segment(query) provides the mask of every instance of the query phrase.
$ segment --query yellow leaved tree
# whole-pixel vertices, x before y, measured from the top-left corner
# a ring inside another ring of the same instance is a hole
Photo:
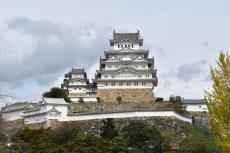
[[[220,148],[222,150],[226,153],[230,153],[230,55],[228,55],[228,53],[221,52],[219,56],[219,60],[217,61],[218,67],[216,68],[212,68],[211,66],[211,77],[213,82],[213,86],[211,90],[206,90],[205,93],[205,97],[207,104],[209,112],[210,121],[212,129],[213,137],[214,135],[217,144]]]

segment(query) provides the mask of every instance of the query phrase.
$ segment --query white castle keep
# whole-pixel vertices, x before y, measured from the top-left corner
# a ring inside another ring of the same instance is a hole
[[[95,79],[90,84],[84,69],[72,69],[72,71],[66,74],[62,87],[64,89],[68,92],[69,96],[72,101],[79,101],[80,98],[82,98],[86,101],[96,101],[96,97],[99,97],[102,102],[117,102],[118,96],[122,102],[154,102],[154,97],[153,90],[155,85],[156,87],[158,82],[156,69],[154,67],[154,57],[149,58],[149,50],[142,49],[143,41],[140,37],[139,31],[136,33],[118,33],[114,32],[113,37],[110,41],[110,45],[111,49],[104,52],[104,58],[100,58],[100,63],[99,67],[100,69],[96,71]]]

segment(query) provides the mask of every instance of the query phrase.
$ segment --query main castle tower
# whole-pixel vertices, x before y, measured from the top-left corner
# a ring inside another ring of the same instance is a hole
[[[97,84],[97,96],[99,96],[103,102],[117,102],[119,96],[122,102],[150,102],[154,101],[154,97],[153,92],[154,86],[157,86],[158,81],[157,77],[157,73],[154,67],[154,57],[148,59],[149,51],[142,49],[143,41],[140,37],[139,31],[136,33],[113,33],[113,39],[110,40],[110,45],[111,49],[104,52],[106,58],[100,58],[100,68],[96,74],[95,80]]]

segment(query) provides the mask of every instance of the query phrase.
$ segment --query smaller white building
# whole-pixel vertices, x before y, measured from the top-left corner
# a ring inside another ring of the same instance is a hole
[[[208,112],[208,109],[206,103],[204,99],[185,99],[182,101],[185,106],[186,111],[191,112]]]
[[[24,123],[27,124],[32,124],[45,122],[49,120],[62,120],[66,118],[67,116],[69,103],[65,102],[63,98],[45,98],[40,102],[39,102],[38,106],[33,108],[34,109],[30,109],[23,112]]]
[[[11,121],[23,119],[23,115],[22,117],[24,111],[31,109],[35,107],[36,107],[37,104],[33,103],[25,102],[17,102],[15,103],[10,105],[6,105],[6,106],[1,108],[1,110],[2,116],[4,120]]]

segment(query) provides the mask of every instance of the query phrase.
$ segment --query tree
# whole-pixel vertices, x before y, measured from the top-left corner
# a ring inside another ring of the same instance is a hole
[[[215,138],[217,143],[224,152],[230,152],[230,55],[221,52],[219,56],[219,60],[217,61],[218,67],[216,68],[210,68],[211,70],[211,78],[213,82],[213,85],[211,90],[206,90],[205,93],[205,97],[207,104],[209,112],[210,121],[212,129],[212,132]]]
[[[96,98],[96,99],[99,104],[101,102],[101,98],[99,97]]]
[[[84,103],[84,100],[81,96],[79,99],[79,103]]]
[[[112,118],[108,118],[108,119],[102,121],[102,125],[103,124],[101,128],[101,136],[107,139],[111,139],[117,136],[118,134],[117,130],[115,129],[114,120]]]
[[[163,152],[165,144],[164,145],[164,140],[159,131],[153,127],[151,127],[145,123],[140,121],[132,121],[134,122],[130,122],[129,125],[125,126],[122,130],[122,132],[125,139],[126,137],[127,142],[127,146],[133,148],[133,150],[137,149],[137,151],[140,150],[138,151],[149,153],[155,152],[159,153]]]
[[[185,107],[182,102],[182,98],[179,96],[170,96],[169,101],[172,105],[172,106],[176,112],[181,113],[179,114],[184,114],[185,112]]]
[[[117,97],[117,102],[120,103],[122,102],[122,97],[118,96],[120,97]]]
[[[206,143],[207,142],[205,142],[201,139],[197,137],[190,135],[186,137],[185,137],[180,144],[180,149],[182,152],[191,153],[209,153],[210,151],[209,152],[208,147]]]
[[[69,99],[67,94],[63,89],[55,87],[54,87],[50,89],[50,91],[43,93],[43,97],[56,98],[64,98],[66,102],[70,102],[70,99]]]

